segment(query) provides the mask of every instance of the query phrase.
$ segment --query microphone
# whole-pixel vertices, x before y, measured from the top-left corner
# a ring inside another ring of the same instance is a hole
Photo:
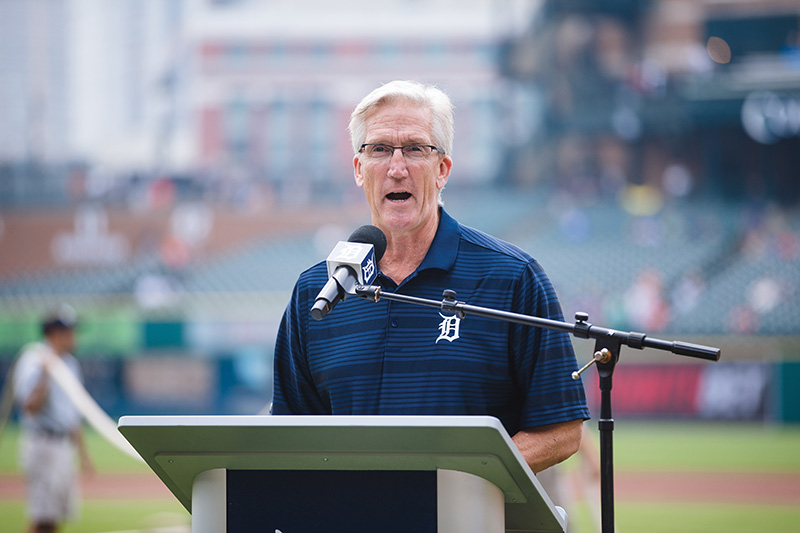
[[[346,241],[340,241],[327,258],[327,267],[329,280],[319,293],[310,311],[312,318],[319,321],[326,316],[338,302],[345,299],[348,294],[355,295],[355,284],[368,285],[377,277],[377,264],[385,253],[387,245],[386,235],[378,228],[371,225],[364,225],[355,230]]]

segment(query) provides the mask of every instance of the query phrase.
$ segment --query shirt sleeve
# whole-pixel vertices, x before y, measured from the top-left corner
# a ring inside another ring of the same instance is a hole
[[[516,384],[522,396],[522,408],[520,418],[520,428],[524,429],[578,419],[588,419],[589,415],[582,383],[572,379],[571,375],[577,368],[577,363],[568,333],[546,328],[514,325],[511,330],[509,350],[515,367]],[[514,300],[515,311],[520,313],[558,321],[564,321],[560,304],[552,284],[538,262],[531,260],[520,277]]]
[[[302,287],[302,276],[296,285],[282,318],[278,332],[274,356],[274,375],[272,415],[295,415],[330,414],[321,399],[314,384],[307,360],[307,324],[310,306],[309,299]]]

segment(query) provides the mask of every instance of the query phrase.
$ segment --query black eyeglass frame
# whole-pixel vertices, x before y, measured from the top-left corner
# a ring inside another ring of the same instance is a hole
[[[426,144],[421,144],[417,143],[403,146],[393,146],[383,143],[363,143],[358,150],[359,154],[364,152],[365,147],[370,146],[381,146],[392,150],[389,158],[393,157],[395,150],[399,149],[405,158],[406,154],[406,149],[417,147],[426,147],[436,151],[443,155],[446,155],[446,152],[442,149],[434,145]]]

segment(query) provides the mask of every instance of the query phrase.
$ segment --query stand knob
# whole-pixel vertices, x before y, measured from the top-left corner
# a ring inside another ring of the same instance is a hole
[[[612,355],[610,351],[606,348],[602,348],[601,350],[594,353],[593,359],[577,371],[572,373],[572,380],[579,380],[581,374],[593,364],[598,363],[607,363],[611,361]]]

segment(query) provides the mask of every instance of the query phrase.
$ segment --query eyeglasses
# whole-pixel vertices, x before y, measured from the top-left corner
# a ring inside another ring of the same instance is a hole
[[[434,151],[438,151],[445,156],[444,150],[433,145],[419,144],[414,144],[403,146],[394,146],[378,143],[366,143],[361,145],[359,152],[364,154],[368,158],[379,160],[387,160],[392,158],[395,150],[399,149],[407,160],[414,161],[420,161],[428,157]]]

